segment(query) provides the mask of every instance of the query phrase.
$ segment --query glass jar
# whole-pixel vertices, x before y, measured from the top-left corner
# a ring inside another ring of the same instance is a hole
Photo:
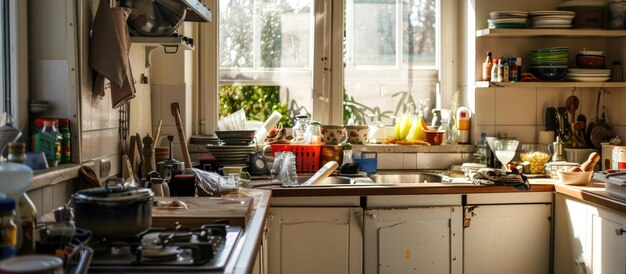
[[[17,240],[17,226],[15,221],[16,217],[15,208],[16,210],[16,203],[14,199],[9,198],[5,198],[0,200],[0,260],[3,260],[12,257],[16,254]]]
[[[530,174],[545,174],[545,164],[549,162],[551,157],[548,149],[546,144],[522,144],[522,150],[520,154],[520,159],[524,162],[528,162],[530,166]]]
[[[305,133],[305,143],[308,144],[321,144],[321,135],[322,137],[321,130],[321,123],[316,121],[309,121],[307,129]]]
[[[305,133],[308,126],[309,119],[309,115],[305,114],[299,114],[301,115],[296,115],[296,119],[292,128],[292,132],[293,138],[292,143],[305,143]]]

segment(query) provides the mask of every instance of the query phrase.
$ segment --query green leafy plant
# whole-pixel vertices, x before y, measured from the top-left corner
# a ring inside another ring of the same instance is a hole
[[[288,104],[280,102],[280,86],[255,86],[233,85],[220,85],[219,98],[220,103],[219,108],[219,116],[221,118],[240,109],[244,109],[248,120],[253,120],[264,121],[270,116],[273,111],[279,112],[282,116],[278,124],[286,127],[290,127],[294,124],[287,114]]]

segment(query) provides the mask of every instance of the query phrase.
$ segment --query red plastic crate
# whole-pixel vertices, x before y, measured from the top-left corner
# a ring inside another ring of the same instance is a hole
[[[296,168],[297,172],[306,173],[310,173],[315,172],[319,170],[320,157],[321,149],[321,145],[281,144],[271,144],[271,152],[274,156],[276,152],[291,151],[296,157]]]

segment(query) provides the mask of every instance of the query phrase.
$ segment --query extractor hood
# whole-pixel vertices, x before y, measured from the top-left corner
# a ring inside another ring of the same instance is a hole
[[[188,10],[184,19],[184,21],[201,22],[211,22],[212,18],[210,10],[203,5],[199,0],[175,0],[182,3],[187,6]]]

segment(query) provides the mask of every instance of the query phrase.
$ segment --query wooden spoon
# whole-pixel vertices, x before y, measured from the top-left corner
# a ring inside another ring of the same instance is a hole
[[[580,103],[578,98],[574,95],[570,95],[566,100],[565,105],[569,113],[573,124],[574,123],[576,122],[575,113],[578,108]]]

